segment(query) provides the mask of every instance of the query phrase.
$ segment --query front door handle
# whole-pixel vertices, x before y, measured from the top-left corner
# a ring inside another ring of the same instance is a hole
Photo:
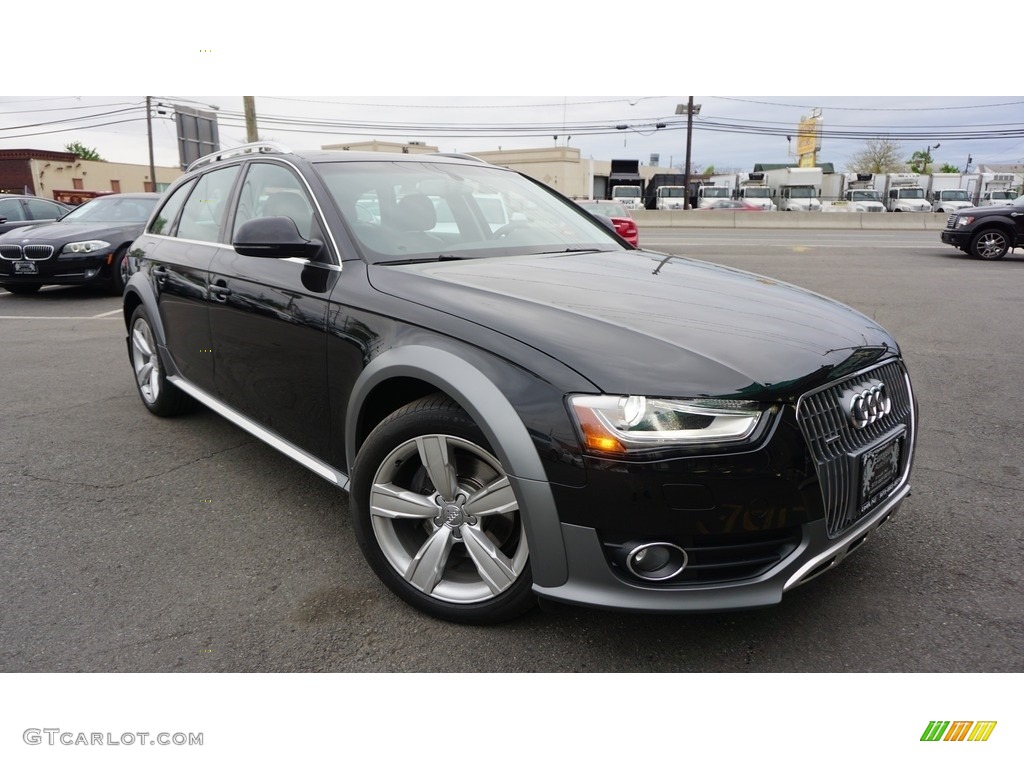
[[[226,303],[228,298],[232,294],[232,290],[228,288],[225,281],[218,281],[210,286],[209,290],[211,296],[211,300],[220,303]]]

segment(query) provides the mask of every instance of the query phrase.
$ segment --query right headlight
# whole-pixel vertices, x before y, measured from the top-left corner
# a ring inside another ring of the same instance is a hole
[[[591,453],[624,457],[666,450],[671,448],[740,443],[751,438],[767,411],[763,405],[752,401],[739,400],[650,398],[642,396],[590,395],[574,395],[569,397],[570,409],[581,434],[585,450]]]

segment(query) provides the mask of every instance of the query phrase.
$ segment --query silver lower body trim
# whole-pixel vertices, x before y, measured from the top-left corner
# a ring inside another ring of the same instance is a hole
[[[178,376],[168,376],[166,380],[209,408],[262,441],[334,484],[347,491],[349,487],[349,479],[346,474],[324,463],[287,441],[266,429],[192,384]]]

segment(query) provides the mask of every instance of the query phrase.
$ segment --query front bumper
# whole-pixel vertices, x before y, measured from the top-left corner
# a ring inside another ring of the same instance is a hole
[[[801,543],[788,558],[763,575],[743,582],[667,588],[629,584],[617,578],[607,566],[599,537],[595,529],[566,524],[561,525],[570,575],[566,583],[556,587],[534,586],[535,593],[544,598],[565,603],[618,610],[652,613],[712,612],[763,607],[778,604],[786,591],[804,584],[835,566],[871,537],[878,528],[896,514],[911,490],[908,483],[893,493],[879,508],[835,539],[828,537],[824,519],[803,524]]]
[[[941,233],[941,241],[946,244],[952,245],[958,248],[964,248],[968,247],[971,239],[971,233],[954,230],[943,230]]]
[[[0,259],[0,282],[7,284],[35,284],[52,285],[75,284],[92,284],[108,280],[114,253],[113,249],[104,249],[88,253],[58,253],[43,259]],[[32,264],[35,272],[27,272],[19,264]]]

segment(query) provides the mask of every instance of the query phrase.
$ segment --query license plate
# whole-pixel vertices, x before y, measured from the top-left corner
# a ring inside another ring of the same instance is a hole
[[[36,263],[29,261],[18,261],[14,263],[14,274],[38,274],[38,267]]]
[[[863,513],[881,501],[894,489],[900,478],[900,471],[904,440],[904,436],[899,436],[861,455],[860,511]]]

